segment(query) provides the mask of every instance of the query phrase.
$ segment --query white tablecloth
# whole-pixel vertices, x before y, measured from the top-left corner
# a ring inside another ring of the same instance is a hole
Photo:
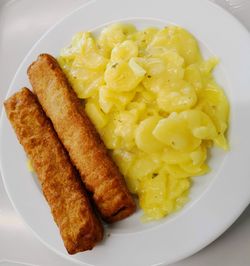
[[[40,1],[28,0],[0,0],[0,97],[0,103],[3,100],[11,80],[18,66],[25,55],[34,43],[41,35],[45,31],[59,19],[88,0],[44,0]],[[19,217],[14,211],[5,193],[2,181],[0,176],[0,265],[9,266],[16,265],[65,266],[76,265],[69,262],[52,252],[36,239]],[[241,216],[231,228],[213,243],[198,253],[189,258],[177,263],[171,266],[250,266],[250,207],[249,207]],[[213,0],[233,13],[250,30],[250,0]]]

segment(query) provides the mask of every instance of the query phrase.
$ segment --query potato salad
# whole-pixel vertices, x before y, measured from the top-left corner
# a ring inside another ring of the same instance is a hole
[[[58,61],[69,80],[78,97],[85,100],[83,106],[124,177],[130,191],[138,197],[139,204],[143,211],[143,220],[147,221],[160,219],[180,209],[188,200],[189,191],[192,184],[192,177],[204,175],[208,172],[207,155],[209,149],[214,145],[223,149],[228,150],[228,142],[226,138],[229,115],[229,104],[225,93],[216,82],[212,73],[219,61],[215,58],[203,59],[197,40],[186,30],[177,26],[169,26],[160,29],[152,27],[141,30],[130,24],[113,24],[103,29],[98,35],[87,32],[77,33],[73,38],[70,45],[62,49]]]

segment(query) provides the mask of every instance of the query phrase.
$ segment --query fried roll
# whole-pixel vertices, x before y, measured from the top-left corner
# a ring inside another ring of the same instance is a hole
[[[72,164],[68,155],[55,132],[49,119],[47,118],[35,96],[30,90],[24,88],[6,100],[4,104],[7,115],[14,129],[19,140],[26,152],[39,179],[43,193],[51,209],[55,221],[59,229],[66,248],[69,254],[73,254],[82,251],[92,249],[103,237],[103,228],[100,222],[95,215],[83,187],[80,179],[76,170]]]
[[[105,146],[94,126],[86,114],[82,104],[69,84],[66,77],[55,59],[51,56],[47,54],[41,54],[38,58],[28,69],[28,74],[33,90],[47,115],[51,120],[58,135],[67,150],[72,161],[80,173],[83,182],[92,196],[96,206],[104,220],[108,222],[114,222],[122,219],[132,214],[135,210],[135,204],[132,197],[127,188],[123,177],[119,171],[118,168],[109,155]]]

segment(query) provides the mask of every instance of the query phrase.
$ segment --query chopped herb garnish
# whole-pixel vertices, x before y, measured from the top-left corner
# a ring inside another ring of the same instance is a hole
[[[115,68],[116,68],[118,64],[119,63],[115,63],[110,67]]]
[[[157,173],[153,173],[152,178],[153,180],[158,174]]]

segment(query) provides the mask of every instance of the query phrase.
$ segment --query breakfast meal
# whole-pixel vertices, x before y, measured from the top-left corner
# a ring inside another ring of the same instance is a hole
[[[170,26],[160,29],[151,27],[140,31],[132,24],[112,24],[101,31],[99,35],[88,32],[80,32],[73,37],[70,46],[63,48],[57,59],[48,54],[42,54],[28,67],[28,75],[33,92],[25,87],[7,99],[4,104],[7,115],[29,159],[29,169],[33,168],[39,179],[43,193],[48,203],[68,253],[72,254],[91,249],[103,239],[103,227],[98,217],[110,224],[126,218],[136,211],[135,198],[143,211],[142,222],[160,219],[182,208],[188,200],[193,177],[205,174],[209,171],[207,160],[209,150],[215,145],[225,150],[228,150],[227,134],[229,115],[229,103],[223,90],[216,82],[213,76],[213,70],[218,63],[217,58],[203,59],[197,40],[186,30],[177,26]]]
[[[103,237],[103,229],[102,225],[96,216],[93,210],[86,193],[80,181],[79,177],[64,148],[57,136],[50,121],[46,116],[35,96],[30,90],[24,88],[12,96],[5,102],[5,110],[20,142],[23,146],[27,154],[30,159],[39,179],[44,195],[51,209],[55,221],[58,226],[67,251],[71,254],[81,251],[92,249]]]
[[[125,184],[124,180],[117,167],[107,152],[107,150],[93,125],[86,114],[79,100],[70,86],[65,76],[57,62],[53,57],[46,54],[38,56],[37,61],[32,64],[28,70],[28,74],[33,90],[47,115],[51,120],[56,131],[61,141],[67,150],[72,161],[78,170],[86,189],[90,192],[95,204],[103,219],[108,222],[114,222],[124,218],[131,214],[135,211],[135,203]]]
[[[140,31],[130,24],[113,24],[103,29],[98,36],[89,32],[77,33],[73,38],[70,46],[62,49],[58,61],[78,97],[85,101],[85,111],[95,126],[114,160],[124,176],[129,189],[132,193],[138,197],[140,206],[144,212],[143,221],[159,219],[181,208],[188,200],[189,191],[192,181],[191,177],[202,175],[210,171],[207,162],[207,152],[214,145],[227,150],[228,144],[225,135],[228,127],[229,105],[226,96],[213,77],[212,72],[218,62],[217,58],[203,59],[196,39],[184,29],[176,26],[169,26],[162,29],[154,28],[148,28]]]

